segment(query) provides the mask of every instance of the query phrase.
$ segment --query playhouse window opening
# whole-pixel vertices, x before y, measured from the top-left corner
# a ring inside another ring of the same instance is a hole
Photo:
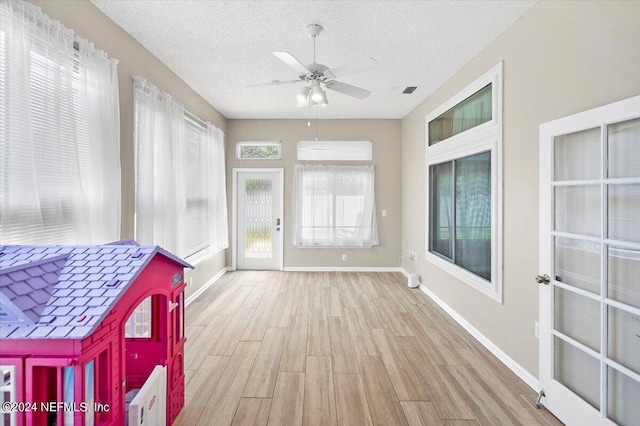
[[[178,305],[176,309],[175,320],[175,342],[179,343],[184,336],[184,294],[183,292],[178,295],[177,300]]]
[[[150,295],[140,303],[129,317],[125,324],[125,338],[152,338],[152,298]]]
[[[7,402],[13,402],[17,401],[16,396],[15,366],[2,365],[0,368],[1,375],[0,380],[0,404]],[[0,425],[10,425],[12,426],[16,424],[16,413],[5,411],[0,406]]]

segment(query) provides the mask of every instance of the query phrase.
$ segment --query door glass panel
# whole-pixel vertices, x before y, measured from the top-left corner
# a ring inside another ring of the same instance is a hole
[[[585,297],[555,286],[554,329],[589,347],[594,350],[600,351],[600,306],[598,302]]]
[[[555,162],[555,181],[586,179],[599,179],[601,175],[602,163],[601,164],[600,135],[600,128],[596,128],[570,134],[559,136],[554,138]]]
[[[640,383],[611,367],[608,367],[608,411],[607,416],[620,425],[631,425],[638,424],[638,419],[640,419],[640,404],[637,402],[640,401]]]
[[[640,317],[608,305],[608,358],[613,360],[635,372],[640,374],[640,336]]]
[[[245,258],[262,259],[268,259],[272,258],[272,226],[273,220],[272,216],[273,204],[272,181],[269,179],[247,179],[245,186],[246,193],[245,204]]]
[[[600,188],[597,184],[587,186],[563,186],[555,188],[555,230],[558,231],[591,236],[600,236],[600,222],[601,218],[600,193]]]
[[[640,177],[640,119],[635,119],[608,126],[608,171],[609,177]]]
[[[608,235],[610,239],[634,242],[640,242],[640,184],[632,184],[628,185],[609,185],[608,188],[609,215],[608,220]]]
[[[555,271],[554,276],[556,281],[571,285],[596,294],[600,294],[600,261],[601,243],[556,237],[555,240]]]
[[[554,378],[586,401],[598,410],[600,406],[600,364],[598,360],[560,339],[556,337],[554,339]]]
[[[608,252],[608,297],[615,300],[635,307],[640,308],[640,278],[640,251],[625,248],[609,247]]]

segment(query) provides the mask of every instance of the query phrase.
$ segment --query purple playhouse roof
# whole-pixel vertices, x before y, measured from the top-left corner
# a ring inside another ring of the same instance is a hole
[[[81,339],[91,334],[101,321],[111,310],[141,272],[156,254],[160,254],[184,267],[194,268],[189,264],[158,246],[141,246],[132,240],[124,240],[99,246],[0,246],[0,339],[49,338]]]

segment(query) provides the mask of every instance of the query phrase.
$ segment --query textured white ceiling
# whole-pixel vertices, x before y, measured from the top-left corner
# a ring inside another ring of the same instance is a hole
[[[378,70],[342,78],[338,80],[373,91],[369,98],[360,100],[327,90],[329,105],[319,110],[319,118],[403,118],[529,9],[536,1],[206,1],[143,1],[91,0],[95,5],[163,62],[227,118],[307,118],[307,108],[295,108],[295,96],[303,85],[248,88],[244,86],[276,80],[289,80],[297,78],[296,72],[272,55],[272,51],[288,51],[305,64],[313,62],[312,40],[303,29],[307,24],[316,23],[325,27],[317,40],[317,61],[332,68],[360,57],[374,57],[379,63]],[[407,85],[419,87],[412,95],[400,94]]]

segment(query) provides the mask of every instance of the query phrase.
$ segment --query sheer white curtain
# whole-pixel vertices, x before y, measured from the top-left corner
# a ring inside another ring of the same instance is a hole
[[[209,221],[210,243],[211,250],[216,251],[228,248],[229,244],[228,237],[227,204],[224,139],[224,134],[222,130],[208,123],[206,135],[208,144],[210,150],[209,175],[209,188],[210,192],[209,207]]]
[[[120,238],[120,183],[119,112],[117,62],[85,40],[76,37],[73,32],[45,15],[38,8],[27,2],[10,0],[0,2],[0,242],[5,243],[24,243],[86,244],[101,243]]]
[[[157,244],[183,257],[205,255],[228,247],[227,214],[225,172],[224,134],[221,130],[209,123],[202,124],[186,118],[184,106],[174,101],[169,95],[141,77],[135,75],[134,81],[136,168],[136,240],[142,244]]]
[[[296,165],[294,176],[294,245],[301,247],[371,247],[378,244],[378,238],[375,207],[375,175],[373,166],[342,166]]]
[[[135,230],[137,242],[141,244],[157,244],[168,250],[181,255],[185,254],[185,243],[180,237],[183,231],[179,218],[185,217],[186,199],[181,180],[179,143],[184,140],[185,130],[184,106],[174,101],[170,96],[142,77],[134,76],[134,102],[135,106],[134,139],[136,154],[136,207]]]

